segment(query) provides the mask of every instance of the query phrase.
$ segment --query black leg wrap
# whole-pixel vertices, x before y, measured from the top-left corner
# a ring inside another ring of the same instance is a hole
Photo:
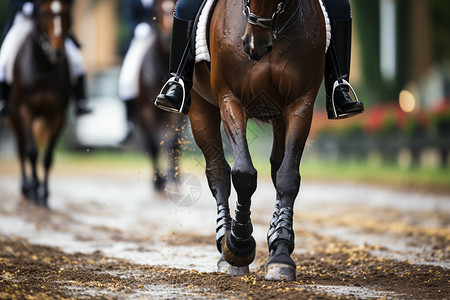
[[[223,250],[222,250],[225,260],[233,266],[240,267],[244,267],[250,265],[253,261],[255,257],[256,242],[252,236],[244,240],[239,239],[229,232],[225,237],[225,243],[223,243]]]
[[[277,208],[270,223],[270,228],[268,232],[267,237],[270,255],[271,259],[274,255],[275,247],[278,242],[283,241],[288,245],[289,255],[293,252],[295,246],[294,243],[294,235],[292,221],[293,223],[293,210],[288,207],[284,207],[280,209]]]
[[[219,252],[222,253],[222,242],[223,238],[226,234],[228,232],[231,230],[231,219],[230,215],[229,208],[223,205],[219,205],[218,208],[216,224],[216,245]]]
[[[247,206],[243,206],[238,203],[237,204],[237,205],[235,213],[235,218],[236,219],[232,220],[232,224],[231,229],[234,236],[239,239],[244,240],[250,237],[253,231],[253,228],[250,217],[250,208]]]
[[[265,279],[272,281],[294,281],[296,278],[296,265],[290,256],[294,249],[294,234],[292,226],[293,214],[293,210],[287,206],[280,209],[277,204],[276,210],[270,223],[270,228],[267,235],[269,250],[269,259],[265,267]]]
[[[250,217],[250,210],[249,206],[241,205],[237,203],[235,218],[232,220],[230,233],[226,237],[225,243],[223,245],[223,254],[225,259],[233,266],[240,267],[248,266],[253,261],[255,256],[256,242],[252,236],[253,228]]]

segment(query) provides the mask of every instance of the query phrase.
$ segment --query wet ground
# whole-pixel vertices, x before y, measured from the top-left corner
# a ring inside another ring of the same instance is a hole
[[[348,184],[303,182],[295,210],[296,248],[292,256],[297,265],[297,281],[288,283],[268,282],[264,280],[264,265],[268,254],[265,236],[273,210],[275,193],[270,181],[261,178],[253,202],[252,217],[257,248],[256,261],[250,266],[251,274],[241,277],[232,277],[214,272],[219,255],[215,246],[215,204],[202,173],[187,176],[181,193],[154,194],[145,171],[148,167],[120,169],[55,167],[51,177],[49,209],[36,207],[23,200],[19,194],[19,180],[16,163],[3,163],[0,167],[0,299],[59,299],[63,298],[134,299],[164,299],[181,298],[204,299],[326,299],[330,298],[369,299],[450,299],[450,195],[434,195]]]

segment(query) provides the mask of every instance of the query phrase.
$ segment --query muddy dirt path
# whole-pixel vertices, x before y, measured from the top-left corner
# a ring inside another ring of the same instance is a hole
[[[265,236],[273,210],[275,193],[270,181],[261,179],[253,201],[252,217],[257,248],[256,261],[250,266],[251,274],[241,277],[232,277],[214,272],[219,255],[215,247],[215,204],[202,174],[192,174],[183,186],[184,192],[158,195],[153,192],[143,170],[129,168],[125,170],[102,170],[94,168],[74,171],[59,167],[51,174],[49,210],[38,208],[22,200],[19,194],[19,178],[15,169],[4,165],[0,169],[0,299],[82,298],[115,299],[172,299],[181,298],[204,299],[322,299],[326,298],[373,299],[450,299],[450,196],[423,194],[361,186],[303,182],[295,210],[296,249],[292,257],[297,264],[297,281],[289,283],[268,282],[264,280],[264,265],[268,254]]]

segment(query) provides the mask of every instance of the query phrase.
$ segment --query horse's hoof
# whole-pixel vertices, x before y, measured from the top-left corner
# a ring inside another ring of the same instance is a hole
[[[266,265],[265,272],[265,279],[271,281],[295,281],[296,279],[295,267],[292,266],[287,264],[275,263],[273,263],[269,265]]]
[[[235,238],[228,232],[223,239],[222,247],[222,251],[224,258],[227,262],[233,266],[238,267],[245,267],[251,264],[254,260],[255,256],[256,242],[252,236],[248,239],[244,241],[240,241]]]
[[[226,261],[222,254],[222,256],[218,262],[217,261],[218,271],[220,273],[224,273],[228,275],[235,276],[242,276],[248,273],[250,273],[249,268],[249,266],[239,267],[233,266]]]
[[[155,191],[159,192],[160,193],[164,192],[164,191],[166,187],[166,182],[165,178],[160,175],[161,174],[156,174],[153,182]]]
[[[43,208],[48,208],[47,198],[37,198],[35,202],[35,204]]]
[[[42,186],[41,186],[37,189],[36,196],[36,204],[42,207],[48,207],[48,198],[49,194],[46,188]]]

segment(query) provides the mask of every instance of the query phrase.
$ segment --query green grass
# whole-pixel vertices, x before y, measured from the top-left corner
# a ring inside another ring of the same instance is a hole
[[[386,186],[417,191],[428,192],[433,192],[450,194],[450,168],[426,167],[417,167],[407,168],[396,165],[389,165],[380,163],[361,161],[350,161],[330,162],[306,156],[301,163],[300,169],[302,180],[306,181],[337,182],[355,182],[363,184]],[[270,166],[268,157],[256,155],[253,159],[254,166],[258,171],[259,178],[270,178]],[[199,165],[198,161],[204,162],[202,157],[195,160],[187,158],[183,161],[183,165],[191,170],[198,170],[203,172],[203,164]],[[233,160],[229,160],[230,166]]]
[[[428,191],[450,193],[450,168],[417,167],[405,168],[395,165],[378,164],[363,162],[352,161],[327,163],[323,161],[315,160],[307,160],[302,164],[301,169],[302,177],[306,180],[350,181],[359,182],[369,184],[383,185],[401,188],[405,188],[422,191]]]
[[[423,167],[405,168],[394,165],[389,165],[378,163],[371,163],[359,161],[333,162],[328,162],[306,156],[303,160],[300,169],[303,181],[342,182],[355,182],[367,184],[409,189],[417,191],[426,191],[450,194],[450,168],[427,168]],[[113,150],[109,151],[101,150],[87,150],[78,152],[68,151],[60,151],[56,153],[54,164],[68,169],[73,168],[81,169],[90,168],[107,170],[138,169],[144,172],[151,167],[148,156],[138,151],[132,152]],[[181,171],[204,173],[204,159],[196,150],[196,154],[191,153],[184,155],[181,164]],[[268,156],[254,155],[253,160],[255,167],[258,171],[259,178],[270,178],[270,166]],[[233,161],[229,160],[230,166]]]

